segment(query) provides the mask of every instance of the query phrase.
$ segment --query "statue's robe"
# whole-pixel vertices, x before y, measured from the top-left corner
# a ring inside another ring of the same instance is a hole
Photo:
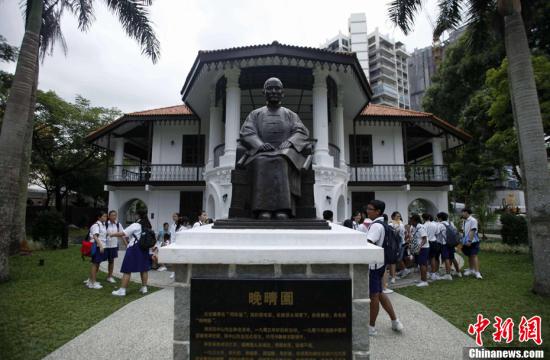
[[[243,165],[248,168],[251,175],[251,210],[255,213],[263,211],[286,211],[291,215],[295,215],[295,199],[301,195],[300,171],[306,161],[306,157],[302,153],[308,144],[309,132],[296,113],[284,107],[272,108],[265,106],[250,112],[240,131],[241,144],[247,148],[247,158]],[[260,152],[259,149],[264,143],[270,143],[277,151]],[[292,144],[290,148],[279,150],[279,146],[286,140]]]

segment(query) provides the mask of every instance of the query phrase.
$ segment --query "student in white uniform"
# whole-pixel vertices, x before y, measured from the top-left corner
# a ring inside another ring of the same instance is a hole
[[[118,257],[118,237],[111,236],[107,236],[106,250],[108,262],[108,274],[107,281],[111,283],[117,283],[113,277],[114,263],[114,259]],[[110,233],[119,232],[123,229],[117,219],[117,213],[115,210],[111,210],[108,215],[108,219],[106,223],[106,229],[108,234]]]
[[[410,219],[411,229],[411,252],[413,253],[415,262],[419,267],[420,265],[421,280],[416,286],[420,287],[424,287],[429,285],[427,281],[427,269],[429,250],[429,244],[427,238],[427,234],[426,230],[424,226],[421,222],[421,217],[417,214],[413,214]]]
[[[433,281],[440,280],[439,275],[439,269],[440,263],[439,259],[441,254],[441,248],[440,244],[437,240],[436,234],[438,230],[438,224],[435,222],[433,222],[433,216],[427,213],[423,213],[422,218],[424,221],[424,226],[426,230],[429,247],[429,256],[431,271],[428,275],[428,279]]]
[[[151,260],[149,252],[149,249],[145,250],[141,249],[138,243],[142,230],[142,226],[151,229],[151,225],[148,219],[145,211],[138,211],[139,220],[129,226],[121,232],[110,234],[112,236],[123,236],[128,239],[127,242],[127,247],[121,268],[123,275],[120,288],[111,294],[115,296],[125,296],[132,272],[139,272],[141,277],[142,285],[140,289],[140,293],[145,294],[148,292],[147,286],[148,276],[148,272],[151,268]]]
[[[90,233],[91,241],[95,242],[96,249],[94,253],[91,258],[91,267],[89,280],[87,283],[88,288],[93,289],[101,289],[102,287],[100,283],[96,281],[97,272],[98,272],[100,263],[108,259],[107,251],[105,251],[107,239],[107,231],[105,225],[107,218],[107,214],[104,210],[98,213],[97,220],[90,229]]]
[[[478,222],[472,215],[472,211],[466,207],[462,212],[462,217],[464,220],[463,229],[462,250],[463,254],[467,256],[469,261],[469,269],[464,271],[464,276],[474,275],[478,279],[482,279],[479,269],[480,269],[478,257],[479,249]]]
[[[198,213],[198,221],[193,224],[193,228],[199,227],[205,224],[208,219],[208,215],[206,211],[202,210]]]
[[[169,230],[171,235],[171,239],[175,240],[176,232],[177,231],[176,229],[180,220],[180,214],[178,213],[173,213],[172,218],[173,221],[169,228]]]
[[[377,331],[375,327],[376,320],[379,312],[380,303],[388,314],[392,322],[392,329],[399,332],[403,330],[403,326],[399,319],[397,318],[391,302],[388,296],[383,293],[382,284],[382,278],[385,272],[385,264],[380,265],[372,264],[369,267],[369,289],[370,305],[369,336],[373,336],[377,335]],[[378,200],[371,200],[367,207],[367,217],[373,221],[368,229],[367,236],[367,240],[373,244],[381,247],[384,241],[385,233],[385,227],[381,223],[385,222],[383,215],[385,208],[385,203]]]

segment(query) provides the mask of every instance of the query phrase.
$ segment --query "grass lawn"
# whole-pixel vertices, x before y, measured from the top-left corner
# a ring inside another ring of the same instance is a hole
[[[115,297],[110,294],[118,284],[106,283],[106,273],[99,272],[98,279],[105,288],[98,290],[87,289],[82,282],[88,277],[91,262],[81,260],[79,246],[71,245],[69,249],[38,251],[29,256],[15,256],[10,258],[11,281],[0,285],[0,359],[40,359],[86,330],[120,308],[141,296],[138,292],[139,284],[130,283],[130,293],[124,298]],[[38,266],[40,259],[44,259],[44,266]],[[158,290],[150,287],[150,291]]]
[[[528,319],[534,315],[540,315],[542,319],[542,346],[546,351],[550,351],[550,299],[535,295],[531,291],[533,275],[533,267],[531,259],[525,254],[511,254],[482,251],[479,256],[483,280],[477,280],[472,277],[462,278],[456,278],[451,281],[439,281],[432,283],[426,288],[409,287],[396,290],[401,294],[424,304],[467,334],[468,325],[475,322],[478,313],[489,319],[491,323],[483,333],[484,346],[490,347],[507,345],[493,342],[491,334],[495,331],[494,325],[494,316],[500,316],[503,320],[509,317],[514,321],[514,341],[507,346],[519,346],[536,347],[535,342],[522,343],[518,341],[519,333],[518,328],[522,315]]]

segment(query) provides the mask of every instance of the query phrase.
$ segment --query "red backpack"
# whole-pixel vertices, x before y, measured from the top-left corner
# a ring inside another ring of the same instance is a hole
[[[90,233],[88,233],[88,235],[82,241],[81,249],[80,250],[82,259],[83,261],[85,257],[89,257],[93,256],[93,246],[94,242],[93,241],[89,241]]]

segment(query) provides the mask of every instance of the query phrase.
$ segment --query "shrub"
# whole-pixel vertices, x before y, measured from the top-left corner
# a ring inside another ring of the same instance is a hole
[[[501,232],[502,242],[505,244],[513,245],[524,244],[528,244],[528,237],[527,224],[526,220],[523,216],[507,213],[501,214],[500,220],[502,224]]]
[[[65,224],[62,214],[54,210],[46,210],[38,213],[36,218],[33,223],[32,230],[32,234],[33,240],[43,243],[46,248],[56,248],[60,245],[64,230]]]

